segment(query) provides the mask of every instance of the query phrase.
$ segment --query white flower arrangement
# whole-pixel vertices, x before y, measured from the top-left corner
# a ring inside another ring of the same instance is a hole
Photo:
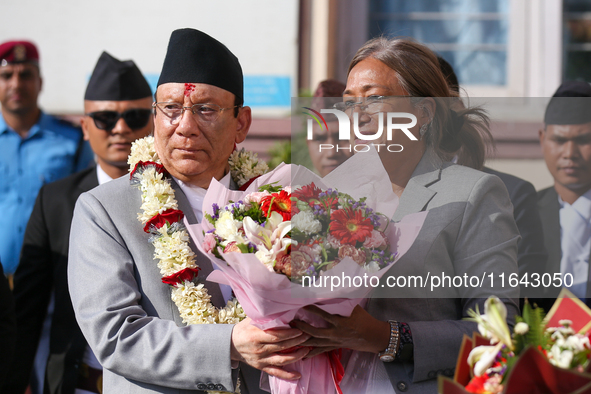
[[[309,210],[305,210],[298,213],[292,216],[292,223],[293,227],[308,235],[320,232],[322,229],[322,225],[319,220],[316,219],[313,213]]]
[[[230,170],[232,178],[240,188],[250,180],[265,173],[269,170],[267,163],[258,159],[258,155],[255,153],[247,151],[243,148],[239,151],[235,150],[229,157],[228,161],[230,165]]]

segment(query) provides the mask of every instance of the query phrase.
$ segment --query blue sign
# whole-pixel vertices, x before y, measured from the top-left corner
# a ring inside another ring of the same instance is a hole
[[[253,107],[289,107],[291,104],[291,78],[288,76],[264,76],[246,75],[244,78],[244,100],[246,105]],[[153,92],[155,92],[159,75],[155,74],[144,74]]]
[[[291,103],[291,80],[289,76],[260,76],[246,75],[244,78],[244,83],[245,105],[253,107],[290,107]]]

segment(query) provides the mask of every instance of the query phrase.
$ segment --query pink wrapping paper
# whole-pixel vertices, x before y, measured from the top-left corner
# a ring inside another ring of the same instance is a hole
[[[286,276],[269,271],[253,254],[231,253],[223,254],[224,261],[203,250],[204,233],[212,229],[213,225],[205,220],[196,225],[190,225],[185,221],[188,231],[201,251],[208,256],[217,269],[207,277],[207,281],[230,285],[253,325],[262,329],[289,327],[289,322],[297,318],[316,326],[325,325],[324,320],[312,313],[301,309],[307,305],[314,304],[328,313],[349,316],[355,306],[361,303],[371,292],[372,287],[340,287],[335,289],[320,287],[304,287],[297,283],[292,283]],[[363,157],[363,163],[355,155],[323,180],[305,168],[300,166],[282,164],[273,171],[258,178],[244,192],[229,190],[213,179],[204,200],[203,212],[213,214],[212,204],[216,203],[221,207],[232,201],[241,200],[244,195],[257,191],[259,186],[275,182],[282,186],[303,185],[313,182],[322,189],[332,187],[357,199],[366,195],[369,207],[391,218],[398,204],[398,198],[392,191],[387,174],[377,157]],[[269,381],[272,393],[290,394],[319,393],[327,394],[336,392],[327,355],[320,355],[315,358],[299,361],[284,368],[297,371],[303,375],[299,381],[286,381],[270,376]],[[368,276],[380,278],[409,249],[419,232],[427,213],[422,212],[406,216],[400,223],[390,223],[387,234],[391,251],[397,251],[395,262],[371,274],[348,257],[322,275]],[[354,176],[357,171],[364,177]]]

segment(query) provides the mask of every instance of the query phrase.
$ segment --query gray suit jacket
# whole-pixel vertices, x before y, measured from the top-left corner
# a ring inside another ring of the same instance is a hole
[[[519,237],[513,216],[512,208],[506,188],[498,177],[455,164],[441,162],[431,151],[427,151],[414,172],[400,199],[400,203],[393,220],[399,220],[407,214],[429,210],[425,222],[413,246],[382,278],[383,287],[378,287],[367,307],[371,314],[381,320],[395,320],[408,323],[411,329],[414,345],[414,361],[385,363],[392,385],[398,392],[417,393],[437,393],[436,377],[440,374],[452,377],[463,334],[471,335],[477,328],[475,323],[461,320],[467,316],[467,309],[477,306],[482,312],[484,299],[493,294],[504,300],[511,319],[518,310],[519,288],[508,288],[507,276],[517,272],[517,244]],[[430,277],[448,275],[486,277],[482,287],[450,288],[433,293],[427,288],[410,287],[394,289],[387,286],[388,276],[427,276],[428,272]],[[501,288],[498,273],[505,273],[505,288]],[[494,287],[490,286],[490,273],[494,276]]]
[[[69,288],[77,320],[83,333],[104,369],[104,393],[192,393],[204,390],[226,390],[233,391],[238,371],[231,369],[230,348],[232,325],[200,325],[186,326],[182,323],[176,306],[171,299],[171,287],[161,282],[161,274],[153,257],[154,249],[137,218],[141,203],[141,194],[137,188],[130,186],[128,177],[122,177],[81,195],[76,205],[71,232],[68,272]],[[178,185],[173,181],[176,198],[190,223],[197,222],[189,203]],[[225,304],[218,284],[206,282],[213,304],[219,307]],[[208,259],[196,252],[202,281],[212,270],[212,265]],[[258,390],[258,374],[253,379],[252,374],[247,378],[257,384],[250,392]],[[243,380],[240,390],[247,391]]]

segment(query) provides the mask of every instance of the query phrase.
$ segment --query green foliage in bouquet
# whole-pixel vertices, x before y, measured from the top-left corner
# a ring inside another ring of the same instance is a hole
[[[268,153],[270,157],[268,164],[271,170],[277,167],[280,163],[291,164],[291,156],[292,148],[291,141],[284,141],[282,142],[275,142],[273,146],[269,149]]]
[[[550,337],[545,331],[545,325],[544,320],[545,314],[542,308],[533,308],[526,299],[523,310],[522,316],[516,316],[516,330],[514,334],[515,350],[517,354],[521,353],[526,346],[531,345],[537,348],[547,348],[550,341]],[[520,323],[525,323],[528,328],[523,334],[520,328],[525,326],[518,324]]]
[[[562,319],[554,323],[555,327],[549,327],[544,312],[541,308],[534,308],[526,301],[522,316],[517,316],[513,334],[511,334],[507,321],[507,310],[505,306],[498,298],[493,296],[486,300],[484,314],[481,315],[478,309],[468,311],[469,319],[477,323],[480,334],[490,340],[490,345],[475,346],[468,356],[467,360],[472,372],[472,378],[465,388],[468,393],[501,393],[511,378],[511,369],[516,369],[521,355],[529,351],[533,348],[542,353],[541,357],[554,367],[573,370],[583,372],[588,367],[591,354],[591,347],[588,334],[574,332],[572,320]]]

